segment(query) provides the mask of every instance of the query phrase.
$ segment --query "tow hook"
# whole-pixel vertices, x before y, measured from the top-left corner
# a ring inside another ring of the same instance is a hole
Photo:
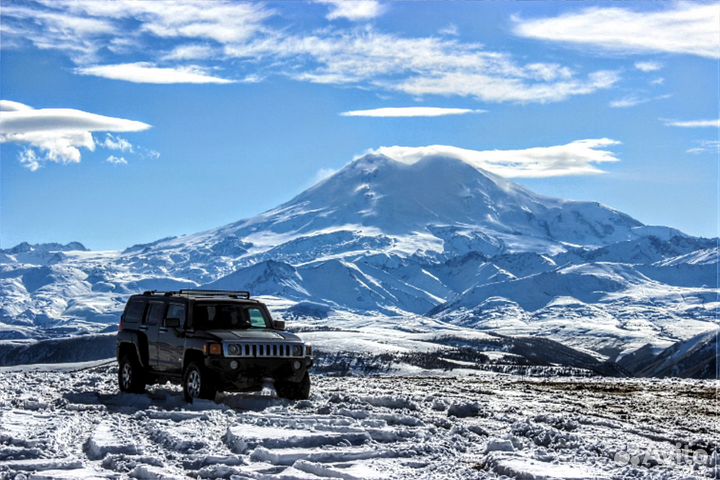
[[[260,393],[261,396],[278,397],[277,392],[275,388],[275,383],[273,378],[267,377],[262,378],[262,387]]]

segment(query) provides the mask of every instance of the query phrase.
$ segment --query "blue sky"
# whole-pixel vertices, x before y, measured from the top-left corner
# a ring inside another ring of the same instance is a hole
[[[647,223],[669,225],[694,235],[718,235],[718,63],[720,56],[720,7],[716,3],[464,2],[200,2],[73,2],[49,1],[2,3],[0,74],[0,248],[21,242],[80,241],[92,248],[108,249],[211,228],[254,215],[288,199],[367,150],[395,146],[406,147],[391,151],[412,156],[428,145],[440,151],[456,147],[488,168],[543,194],[570,199],[599,201]]]

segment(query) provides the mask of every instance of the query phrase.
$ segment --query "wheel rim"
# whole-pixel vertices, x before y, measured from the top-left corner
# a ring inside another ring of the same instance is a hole
[[[188,374],[186,384],[187,390],[191,397],[195,398],[199,397],[201,386],[201,378],[199,372],[193,368]]]
[[[123,364],[121,374],[121,378],[123,389],[127,390],[130,387],[132,379],[132,366],[127,362]]]

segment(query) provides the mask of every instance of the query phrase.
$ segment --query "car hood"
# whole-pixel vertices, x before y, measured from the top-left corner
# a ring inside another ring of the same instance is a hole
[[[265,330],[259,329],[255,330],[244,329],[240,330],[215,330],[206,332],[208,335],[224,341],[287,341],[296,342],[301,341],[298,336],[288,332],[273,330]]]

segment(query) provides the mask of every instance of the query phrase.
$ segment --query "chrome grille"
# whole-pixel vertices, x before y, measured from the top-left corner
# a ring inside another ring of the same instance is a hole
[[[305,352],[304,344],[300,343],[293,343],[251,342],[223,343],[224,356],[228,357],[251,358],[296,358],[303,357]],[[298,352],[293,351],[299,348]]]

